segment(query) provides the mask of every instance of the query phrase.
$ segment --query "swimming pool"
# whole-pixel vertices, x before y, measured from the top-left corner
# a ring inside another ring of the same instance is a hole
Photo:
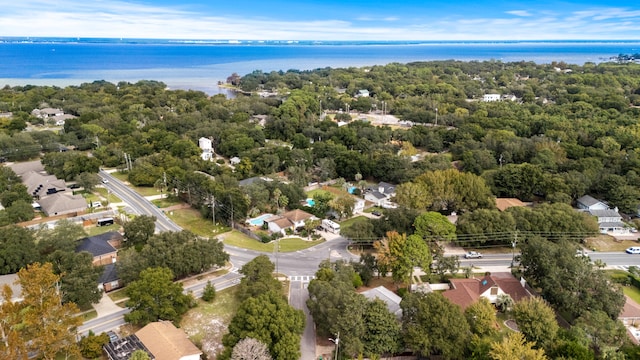
[[[356,189],[356,187],[354,186],[352,186],[348,188],[348,192],[351,194],[355,194],[354,193]]]
[[[247,220],[247,221],[250,225],[257,226],[262,226],[265,220],[274,215],[272,214],[265,214],[258,216],[258,217]]]
[[[315,201],[313,199],[309,198],[307,198],[306,201],[307,206],[309,207],[313,207],[315,205]]]

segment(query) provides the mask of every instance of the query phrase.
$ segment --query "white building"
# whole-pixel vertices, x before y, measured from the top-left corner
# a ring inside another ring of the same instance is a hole
[[[482,101],[486,102],[490,102],[499,101],[501,98],[500,94],[485,94],[483,97]]]
[[[204,137],[201,137],[198,141],[199,146],[202,150],[201,158],[206,161],[209,161],[213,159],[214,155],[212,144],[212,140]]]

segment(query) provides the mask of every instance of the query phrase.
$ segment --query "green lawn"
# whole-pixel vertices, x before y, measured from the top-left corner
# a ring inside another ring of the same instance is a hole
[[[357,216],[340,222],[340,228],[343,229],[347,228],[354,224],[354,223],[368,219],[367,217],[363,216]]]
[[[122,202],[122,200],[114,194],[108,192],[106,188],[99,187],[101,188],[96,188],[94,191],[98,193],[103,197],[110,203],[115,203]]]
[[[183,204],[184,202],[175,197],[167,197],[169,198],[165,198],[153,200],[151,202],[155,205],[160,208],[164,208],[169,207],[174,205]]]
[[[333,196],[334,195],[330,192],[322,189],[316,189],[308,192],[307,191],[307,196],[308,198],[312,198],[317,194],[324,194],[322,195],[328,194]]]
[[[96,310],[92,310],[87,312],[86,312],[81,315],[83,321],[87,321],[92,319],[97,318],[97,312]]]
[[[167,213],[170,219],[177,223],[180,226],[192,232],[197,235],[205,237],[213,237],[225,232],[230,231],[228,227],[219,225],[215,226],[210,219],[203,219],[199,211],[191,208],[187,208],[185,209],[174,210]]]
[[[119,224],[114,224],[112,225],[97,227],[99,226],[93,226],[86,228],[85,229],[85,230],[88,234],[88,236],[93,236],[102,234],[111,231],[117,231],[121,228]]]
[[[268,243],[262,243],[245,235],[238,231],[235,230],[224,235],[224,243],[230,245],[247,249],[266,252],[274,252],[275,241]],[[308,248],[320,244],[326,240],[322,239],[312,241],[307,241],[300,238],[286,238],[279,240],[280,252],[292,252]]]
[[[628,296],[637,303],[640,304],[640,289],[637,288],[633,286],[624,286],[623,289],[624,294]]]
[[[128,297],[125,290],[127,289],[123,288],[107,293],[107,294],[111,299],[112,300],[115,302],[126,299]]]

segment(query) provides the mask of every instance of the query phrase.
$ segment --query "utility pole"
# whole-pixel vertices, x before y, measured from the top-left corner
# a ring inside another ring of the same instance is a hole
[[[336,345],[335,350],[335,355],[334,359],[337,360],[338,358],[338,354],[340,338],[339,339],[340,333],[338,332],[336,337],[335,339],[329,338],[329,340],[333,342]]]
[[[163,179],[164,185],[164,189],[167,190],[167,181],[166,172],[163,172]]]
[[[211,200],[212,217],[213,224],[215,227],[216,222],[215,221],[215,197],[216,196],[212,195],[211,196],[210,202]]]
[[[515,250],[517,243],[517,239],[518,233],[516,232],[514,236],[514,240],[512,242],[512,258],[511,267],[513,268],[515,264]]]
[[[435,111],[435,126],[437,126],[438,120],[438,109],[436,106]]]
[[[234,222],[233,205],[233,201],[231,197],[231,195],[229,195],[231,210],[231,227],[234,228]]]

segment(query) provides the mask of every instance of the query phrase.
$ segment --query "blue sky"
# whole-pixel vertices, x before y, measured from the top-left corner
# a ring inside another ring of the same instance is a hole
[[[640,1],[623,1],[609,2],[600,0],[572,1],[490,1],[480,0],[448,1],[410,0],[399,1],[359,0],[302,0],[294,1],[272,0],[201,1],[189,0],[114,0],[4,0],[0,17],[0,36],[22,36],[199,39],[266,40],[558,40],[567,39],[608,40],[619,39],[640,40]]]

